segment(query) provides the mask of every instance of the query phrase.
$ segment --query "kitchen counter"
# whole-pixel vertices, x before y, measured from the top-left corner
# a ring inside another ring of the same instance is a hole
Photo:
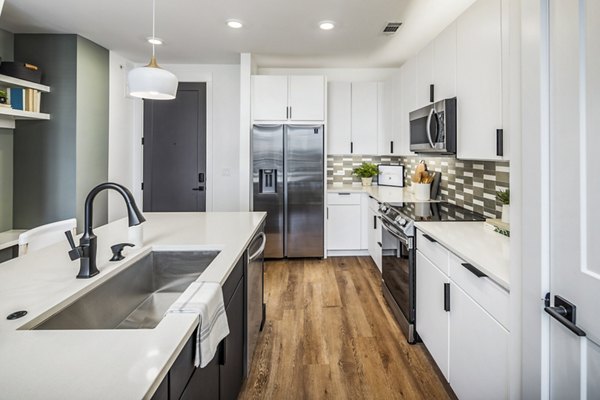
[[[364,186],[348,184],[337,185],[335,184],[331,184],[327,186],[327,191],[330,193],[349,192],[362,193],[366,193],[380,202],[422,202],[422,200],[416,200],[409,187],[401,188],[402,187],[380,186],[375,185],[371,186]]]
[[[21,233],[25,232],[25,230],[10,230],[8,231],[0,232],[0,250],[1,250],[14,246],[18,244],[18,239]]]
[[[506,289],[510,290],[509,272],[510,268],[510,238],[485,228],[484,222],[416,222],[415,226],[420,230],[436,239],[439,243],[458,256],[487,274],[491,279]]]
[[[94,230],[98,237],[98,266],[100,274],[90,279],[75,279],[80,263],[70,261],[66,241],[3,263],[0,271],[0,397],[12,398],[77,399],[133,399],[150,398],[167,373],[197,324],[197,317],[192,314],[167,314],[155,329],[111,330],[27,330],[72,302],[154,250],[220,250],[219,254],[197,280],[223,284],[266,217],[266,213],[248,213],[145,213],[147,221],[143,224],[144,246],[126,250],[124,260],[117,262],[107,262],[111,255],[110,245],[128,241],[127,222],[124,218]],[[21,319],[9,321],[6,316],[17,310],[27,310],[28,314]]]

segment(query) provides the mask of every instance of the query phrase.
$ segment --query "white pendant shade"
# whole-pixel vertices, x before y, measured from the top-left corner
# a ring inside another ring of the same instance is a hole
[[[136,97],[157,100],[170,100],[175,98],[178,85],[178,79],[174,74],[157,66],[152,66],[139,67],[131,70],[128,74],[129,95]]]
[[[129,94],[134,97],[156,100],[170,100],[175,99],[178,85],[178,78],[172,73],[159,67],[156,60],[155,49],[156,41],[151,41],[152,47],[152,57],[149,64],[145,66],[132,69],[128,74],[128,78]],[[156,39],[155,31],[156,9],[156,0],[152,0],[152,38]]]

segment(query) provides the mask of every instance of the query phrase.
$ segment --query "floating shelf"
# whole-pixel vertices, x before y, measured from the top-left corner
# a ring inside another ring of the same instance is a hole
[[[0,74],[0,86],[14,87],[29,88],[37,90],[47,93],[50,92],[50,87],[45,85],[39,84],[32,82],[12,77],[5,75]]]
[[[50,114],[19,110],[14,109],[6,107],[0,107],[0,117],[11,117],[16,120],[50,120]]]

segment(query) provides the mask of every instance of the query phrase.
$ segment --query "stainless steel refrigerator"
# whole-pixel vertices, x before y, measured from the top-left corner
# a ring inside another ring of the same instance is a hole
[[[253,189],[253,211],[267,211],[265,231],[267,240],[264,254],[266,258],[305,257],[323,257],[324,253],[324,137],[322,125],[264,125],[253,125],[252,137]]]

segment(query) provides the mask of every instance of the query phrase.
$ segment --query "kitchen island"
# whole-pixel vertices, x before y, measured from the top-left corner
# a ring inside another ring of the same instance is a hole
[[[143,226],[144,242],[143,247],[126,250],[125,260],[109,263],[111,245],[128,241],[127,220],[123,219],[95,229],[98,239],[98,268],[101,274],[89,279],[75,279],[80,263],[71,261],[67,254],[69,247],[66,241],[4,263],[0,267],[0,392],[5,398],[84,399],[139,399],[152,397],[197,326],[197,316],[190,314],[167,314],[154,329],[106,330],[29,330],[44,320],[70,304],[153,251],[218,250],[219,254],[197,280],[224,284],[266,217],[266,213],[147,213]],[[10,313],[26,310],[28,315],[14,320],[5,319]]]

